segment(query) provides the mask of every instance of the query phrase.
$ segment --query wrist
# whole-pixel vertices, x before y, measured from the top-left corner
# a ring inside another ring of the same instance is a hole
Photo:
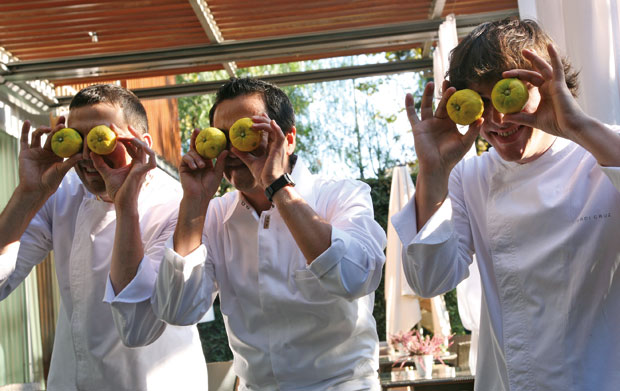
[[[285,173],[278,178],[272,181],[265,189],[265,195],[270,202],[273,202],[273,197],[284,188],[287,187],[295,186],[295,184],[291,177],[288,173]]]
[[[31,208],[40,208],[53,193],[46,194],[42,191],[28,189],[19,184],[15,190],[14,195],[15,199],[22,205]]]

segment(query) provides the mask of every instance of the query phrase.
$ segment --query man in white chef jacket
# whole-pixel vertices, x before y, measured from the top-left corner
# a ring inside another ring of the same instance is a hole
[[[378,339],[373,314],[374,292],[380,281],[384,261],[385,233],[374,220],[369,186],[356,180],[329,180],[311,174],[303,162],[294,155],[296,132],[292,105],[285,92],[261,80],[233,78],[220,89],[210,115],[212,125],[227,132],[237,119],[251,117],[254,129],[264,132],[258,150],[246,154],[234,148],[221,152],[215,163],[201,158],[193,148],[184,158],[179,171],[184,192],[174,237],[168,242],[151,303],[143,296],[151,290],[136,288],[153,284],[138,274],[124,290],[134,290],[136,307],[132,309],[115,305],[115,297],[109,297],[126,334],[133,340],[148,343],[167,325],[158,318],[170,324],[195,324],[212,304],[214,294],[218,292],[234,360],[234,371],[240,379],[240,390],[378,390]],[[223,176],[234,185],[237,190],[213,199]]]
[[[38,127],[29,138],[30,124],[27,120],[22,127],[19,161],[19,184],[0,216],[0,299],[5,298],[21,283],[36,264],[40,263],[52,249],[54,253],[61,302],[47,386],[48,391],[94,390],[127,391],[185,389],[207,389],[206,365],[196,327],[171,327],[165,330],[158,340],[146,347],[128,348],[116,330],[110,306],[102,301],[109,273],[118,274],[129,260],[139,259],[155,268],[161,260],[165,241],[173,232],[176,221],[176,212],[181,193],[177,182],[156,167],[144,108],[134,93],[115,85],[96,85],[84,88],[72,100],[66,125],[77,130],[85,140],[89,130],[98,125],[108,125],[118,134],[117,147],[110,155],[102,156],[89,152],[85,142],[82,150],[64,161],[51,151],[51,135],[65,126],[63,117],[54,128]],[[110,269],[113,259],[118,261],[115,268]],[[40,142],[43,135],[48,135],[44,145]]]
[[[415,197],[392,221],[404,244],[403,263],[407,278],[414,291],[423,296],[432,296],[451,290],[466,277],[474,252],[478,263],[482,286],[481,328],[475,386],[477,390],[588,390],[615,391],[620,381],[620,332],[620,274],[616,271],[620,262],[620,138],[618,132],[584,113],[572,95],[577,89],[577,77],[566,60],[560,57],[551,40],[534,21],[505,20],[479,25],[452,51],[447,83],[443,87],[443,95],[434,113],[432,107],[433,83],[426,85],[421,104],[421,119],[415,112],[412,95],[406,97],[406,107],[413,130],[416,151],[420,165]],[[473,89],[481,95],[485,105],[482,118],[471,124],[467,133],[462,136],[447,115],[446,102],[455,91],[464,88]],[[521,112],[502,115],[491,103],[491,90],[498,80],[516,76],[528,85],[529,98]],[[461,160],[478,135],[484,137],[492,146],[489,152],[477,157]]]

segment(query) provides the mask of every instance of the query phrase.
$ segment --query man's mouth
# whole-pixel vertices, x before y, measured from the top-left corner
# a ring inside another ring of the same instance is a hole
[[[507,137],[515,133],[520,129],[518,127],[511,130],[504,132],[499,131],[495,132],[497,134],[502,137]]]

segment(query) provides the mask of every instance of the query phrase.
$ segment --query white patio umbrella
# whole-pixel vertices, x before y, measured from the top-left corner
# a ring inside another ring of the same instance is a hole
[[[386,331],[388,335],[403,331],[408,331],[420,321],[421,317],[420,305],[417,297],[409,286],[405,278],[402,266],[402,245],[394,228],[391,223],[391,218],[396,212],[400,211],[414,194],[414,185],[406,166],[398,166],[393,169],[390,195],[387,240],[385,272],[384,276],[385,284],[386,314]]]

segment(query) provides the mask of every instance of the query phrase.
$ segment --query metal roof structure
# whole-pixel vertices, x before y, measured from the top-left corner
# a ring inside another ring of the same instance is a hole
[[[225,0],[146,0],[136,1],[114,0],[37,0],[27,1],[3,0],[0,15],[0,67],[0,92],[27,95],[49,107],[65,104],[66,97],[46,96],[32,82],[46,80],[57,86],[102,80],[121,79],[221,70],[233,76],[237,69],[251,66],[399,50],[423,47],[425,56],[422,60],[388,63],[268,76],[280,85],[350,78],[432,68],[429,49],[436,42],[438,26],[446,15],[455,14],[458,32],[462,36],[480,22],[518,16],[517,0]],[[199,83],[134,90],[140,98],[173,97],[211,92],[218,83]]]

